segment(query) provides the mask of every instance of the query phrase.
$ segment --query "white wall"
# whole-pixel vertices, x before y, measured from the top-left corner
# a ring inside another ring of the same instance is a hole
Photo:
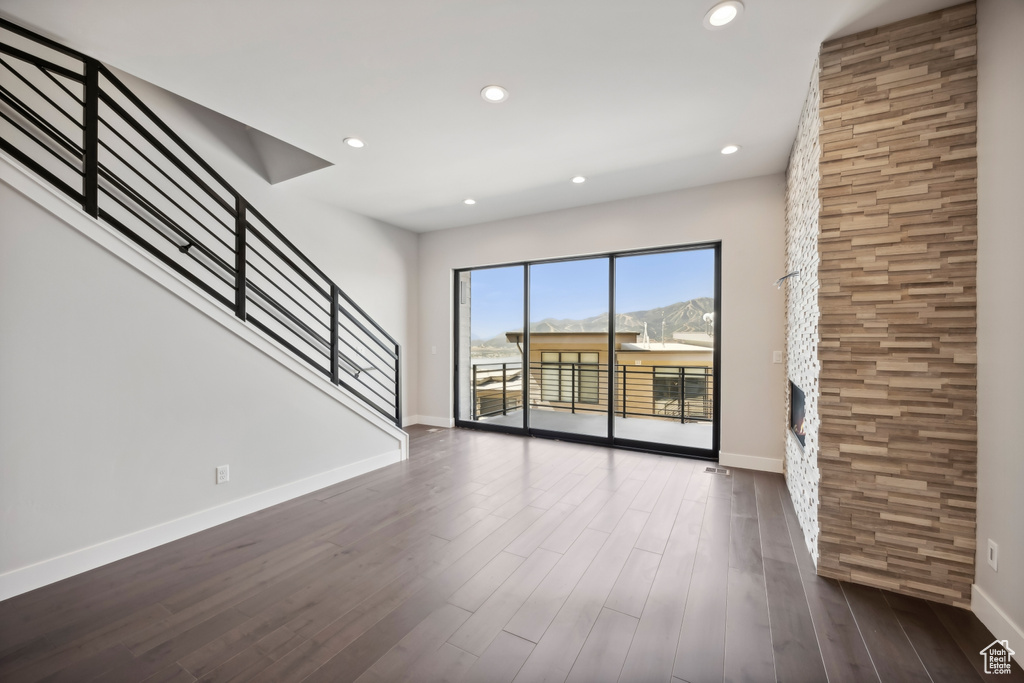
[[[0,448],[0,598],[99,563],[174,537],[174,529],[192,531],[226,519],[223,511],[192,520],[210,509],[252,510],[252,500],[287,485],[360,469],[368,463],[397,460],[400,441],[367,421],[197,308],[71,227],[96,224],[51,195],[44,208],[0,180]],[[214,467],[225,464],[231,467],[231,482],[215,486]],[[21,189],[46,194],[23,175]],[[228,314],[208,305],[209,310],[245,329]],[[1,161],[6,180],[13,182],[12,167]],[[108,544],[110,551],[89,550],[95,544]],[[127,543],[116,540],[131,533],[139,538]],[[146,531],[171,525],[172,531]]]
[[[1024,499],[1024,358],[1021,341],[1024,337],[1024,128],[1021,124],[1024,99],[1024,4],[1018,0],[981,0],[978,7],[978,68],[979,72],[978,135],[979,208],[978,291],[978,523],[974,609],[999,638],[1009,638],[1019,660],[1024,650]],[[990,568],[986,560],[987,539],[994,539],[999,545],[998,573]]]
[[[772,351],[783,349],[784,298],[772,285],[784,269],[784,176],[779,174],[479,225],[421,234],[419,270],[419,346],[420,372],[419,413],[425,420],[445,422],[452,417],[452,269],[515,261],[722,240],[722,320],[715,324],[722,337],[722,460],[737,465],[760,466],[781,471],[784,438],[779,427],[779,389],[783,380],[783,365],[772,364]]]
[[[415,410],[417,369],[415,354],[408,352],[415,346],[417,265],[418,241],[415,233],[309,198],[302,193],[303,177],[272,185],[265,180],[259,171],[261,160],[241,124],[119,71],[123,81],[222,176],[394,337],[403,346],[403,416]]]

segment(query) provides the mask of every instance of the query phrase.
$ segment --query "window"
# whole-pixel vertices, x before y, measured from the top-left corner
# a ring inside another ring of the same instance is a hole
[[[541,352],[541,397],[544,402],[555,402],[597,404],[599,400],[599,354],[595,352]]]
[[[685,373],[684,378],[684,398],[687,400],[701,400],[705,399],[708,393],[708,389],[709,369],[700,367],[693,368],[684,368]]]
[[[656,404],[663,403],[678,402],[680,395],[681,368],[671,367],[656,367],[654,371],[653,388],[654,400]]]

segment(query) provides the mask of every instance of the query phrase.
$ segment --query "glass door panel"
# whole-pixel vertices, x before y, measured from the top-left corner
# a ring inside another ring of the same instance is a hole
[[[602,438],[608,438],[608,350],[609,262],[606,258],[530,264],[529,429]]]
[[[618,256],[615,265],[616,355],[615,439],[666,446],[711,450],[714,446],[714,363],[717,340],[715,334],[716,251],[713,247],[666,252]]]
[[[458,417],[461,422],[484,423],[516,428],[524,427],[523,392],[523,331],[525,298],[524,291],[525,266],[510,266],[459,272],[457,277],[458,335]]]

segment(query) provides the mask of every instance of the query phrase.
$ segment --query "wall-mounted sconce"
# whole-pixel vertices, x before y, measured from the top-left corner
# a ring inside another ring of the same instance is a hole
[[[787,280],[791,278],[795,278],[799,279],[800,273],[799,271],[792,271],[775,281],[775,285],[777,289],[781,289],[782,284]]]

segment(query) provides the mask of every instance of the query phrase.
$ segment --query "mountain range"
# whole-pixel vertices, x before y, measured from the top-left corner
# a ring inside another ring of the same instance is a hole
[[[707,326],[703,319],[704,314],[714,310],[714,299],[710,297],[702,297],[648,310],[616,314],[616,330],[620,332],[627,331],[642,332],[646,321],[651,342],[671,341],[675,332],[707,332]],[[530,332],[602,332],[608,330],[608,313],[579,320],[548,318],[531,324]],[[472,339],[473,356],[485,356],[506,354],[516,348],[515,344],[509,343],[503,333],[489,339]]]

